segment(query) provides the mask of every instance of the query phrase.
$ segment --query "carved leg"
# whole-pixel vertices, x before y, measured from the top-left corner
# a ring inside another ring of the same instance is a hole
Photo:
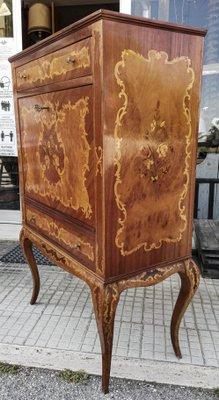
[[[199,269],[195,263],[191,258],[190,260],[186,261],[184,265],[185,265],[184,271],[178,272],[180,276],[181,280],[181,286],[180,290],[173,312],[171,323],[171,338],[174,351],[177,357],[180,358],[182,357],[179,344],[179,327],[182,319],[187,308],[199,285],[200,274]]]
[[[36,301],[39,293],[40,287],[40,279],[38,270],[37,266],[32,250],[32,243],[25,235],[24,230],[22,230],[20,236],[20,244],[28,264],[31,271],[33,284],[32,296],[30,302],[30,304],[35,304]]]
[[[119,299],[120,294],[118,288],[116,284],[110,284],[106,286],[96,286],[91,288],[93,303],[100,340],[102,353],[102,389],[105,394],[109,392],[109,383],[111,363],[112,351],[113,339],[114,321],[116,309]]]

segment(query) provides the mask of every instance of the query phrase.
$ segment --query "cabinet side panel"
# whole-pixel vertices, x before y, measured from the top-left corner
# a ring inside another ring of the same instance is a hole
[[[194,184],[197,132],[197,125],[199,108],[201,70],[203,47],[203,37],[160,29],[153,27],[138,27],[105,20],[104,62],[104,152],[105,156],[104,169],[105,186],[106,253],[108,278],[124,275],[162,263],[168,263],[191,255],[192,220],[194,193]]]
[[[17,93],[15,88],[16,84],[15,85],[16,80],[15,71],[16,73],[15,64],[16,63],[12,63],[11,67],[12,67],[13,94],[14,102],[15,117],[16,125],[16,135],[17,139],[18,155],[18,160],[19,180],[19,189],[20,201],[22,216],[22,222],[24,222],[25,209],[24,204],[24,186],[23,169],[22,150],[21,145],[20,130],[19,115],[18,104]]]
[[[96,272],[99,276],[104,277],[105,271],[105,267],[104,248],[105,244],[104,227],[103,204],[104,203],[103,196],[104,195],[103,188],[103,139],[102,132],[103,128],[102,111],[102,102],[103,72],[103,68],[102,64],[103,60],[103,42],[102,29],[103,21],[101,20],[92,25],[92,44],[93,64],[92,68],[94,76],[93,83],[93,94],[94,98],[93,105],[93,118],[94,140],[94,150],[95,172],[95,191],[96,195],[95,199],[96,233]]]

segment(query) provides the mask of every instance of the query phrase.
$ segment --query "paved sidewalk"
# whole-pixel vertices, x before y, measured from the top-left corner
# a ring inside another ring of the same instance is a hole
[[[132,289],[123,292],[117,309],[114,336],[112,371],[113,376],[123,377],[168,383],[205,387],[219,387],[219,280],[201,279],[200,287],[187,311],[180,330],[180,343],[183,356],[182,360],[177,360],[172,349],[170,337],[170,321],[175,300],[178,294],[180,282],[176,274],[163,282],[153,287]],[[30,299],[32,287],[31,274],[26,265],[18,264],[6,264],[0,263],[0,361],[20,363],[24,365],[45,367],[57,369],[68,368],[77,370],[82,368],[91,373],[101,374],[100,347],[89,288],[81,281],[57,267],[40,266],[41,290],[37,304],[32,306],[28,304]],[[0,242],[0,256],[9,251],[17,243],[13,242]]]

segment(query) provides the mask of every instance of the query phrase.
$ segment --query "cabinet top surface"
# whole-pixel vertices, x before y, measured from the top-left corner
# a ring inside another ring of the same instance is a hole
[[[154,29],[159,29],[172,31],[201,36],[206,36],[207,30],[194,27],[184,26],[186,25],[173,24],[168,22],[145,18],[141,17],[137,17],[112,11],[99,9],[99,10],[80,20],[51,35],[47,38],[33,45],[9,58],[9,62],[13,62],[23,57],[36,52],[36,50],[39,50],[48,45],[70,34],[79,30],[96,22],[100,20],[108,20],[135,25],[141,26],[150,27]]]

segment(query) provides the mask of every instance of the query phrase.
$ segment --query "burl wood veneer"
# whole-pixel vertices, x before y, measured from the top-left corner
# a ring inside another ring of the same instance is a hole
[[[171,325],[171,339],[176,356],[181,357],[178,336],[180,321],[199,284],[199,271],[191,256],[192,225],[197,133],[204,31],[196,29],[104,11],[99,11],[40,42],[11,58],[13,70],[16,117],[18,137],[21,197],[23,216],[23,228],[19,239],[33,276],[32,305],[37,299],[40,283],[39,275],[32,251],[32,242],[50,259],[62,268],[82,279],[90,286],[102,350],[102,385],[104,393],[108,391],[112,350],[114,318],[120,294],[125,289],[156,284],[175,273],[180,275],[182,285],[173,313]]]

